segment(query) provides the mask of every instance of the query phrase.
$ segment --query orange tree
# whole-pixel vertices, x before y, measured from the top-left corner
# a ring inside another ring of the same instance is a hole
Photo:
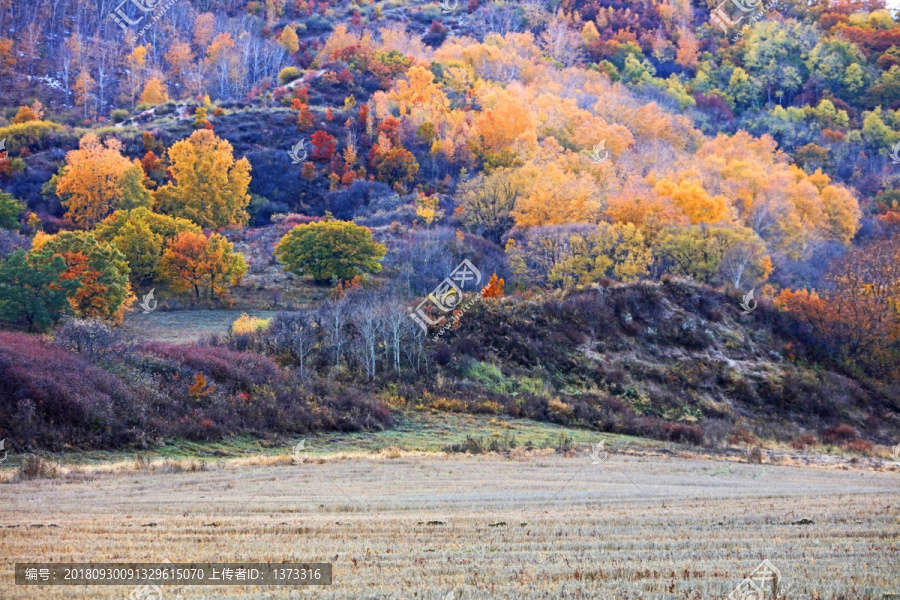
[[[238,285],[246,272],[247,266],[242,255],[233,251],[233,245],[223,235],[213,234],[208,238],[204,234],[191,231],[183,231],[175,236],[169,243],[163,254],[159,267],[161,277],[168,281],[175,292],[193,290],[196,299],[200,299],[203,287],[209,297],[227,295],[230,285]]]
[[[66,163],[47,185],[47,191],[55,191],[67,209],[66,216],[81,227],[90,228],[117,209],[129,209],[142,206],[149,207],[152,203],[151,195],[144,185],[144,172],[139,162],[130,160],[121,154],[122,145],[118,140],[110,139],[104,145],[94,133],[88,133],[81,139],[79,148],[68,153],[66,157]]]

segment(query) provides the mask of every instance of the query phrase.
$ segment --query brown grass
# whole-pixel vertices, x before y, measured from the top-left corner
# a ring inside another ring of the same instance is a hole
[[[0,486],[3,551],[0,567],[9,573],[16,561],[333,561],[334,585],[326,591],[244,587],[186,587],[180,594],[189,599],[294,597],[363,598],[441,598],[455,588],[455,599],[622,598],[722,598],[765,557],[775,563],[792,587],[785,600],[819,597],[823,600],[877,598],[900,587],[895,558],[900,536],[900,509],[895,501],[897,473],[726,463],[664,456],[642,457],[614,454],[597,466],[581,451],[571,459],[547,452],[524,454],[512,460],[495,455],[429,455],[390,448],[376,455],[348,454],[296,465],[285,456],[233,462],[203,471],[156,461],[138,471],[133,460],[90,480],[71,478],[27,481]],[[3,599],[126,598],[130,590],[117,587],[7,587]],[[790,525],[807,517],[813,525]],[[173,599],[180,590],[168,585]]]

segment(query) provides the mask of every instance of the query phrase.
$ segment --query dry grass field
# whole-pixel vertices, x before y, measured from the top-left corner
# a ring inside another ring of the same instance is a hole
[[[262,310],[201,310],[182,310],[156,311],[146,314],[138,310],[127,313],[122,329],[125,334],[141,341],[160,341],[174,343],[190,343],[210,334],[225,335],[230,331],[232,323],[243,313],[262,318],[269,318],[278,311]]]
[[[260,561],[321,561],[334,563],[334,584],[317,588],[249,587],[164,587],[164,599],[271,598],[374,599],[378,598],[467,599],[714,599],[723,598],[765,558],[779,568],[789,589],[783,599],[879,599],[900,591],[900,477],[899,471],[723,462],[690,457],[613,454],[597,465],[585,452],[519,451],[507,456],[383,451],[377,454],[346,453],[295,464],[286,456],[235,460],[192,472],[169,468],[121,468],[90,475],[0,485],[2,581],[0,595],[4,599],[128,598],[129,587],[18,587],[12,584],[13,563],[31,561]]]

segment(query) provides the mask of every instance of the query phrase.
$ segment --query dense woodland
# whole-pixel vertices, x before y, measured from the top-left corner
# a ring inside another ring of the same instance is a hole
[[[766,437],[851,444],[862,451],[900,431],[900,25],[881,1],[764,4],[753,21],[729,2],[736,25],[726,32],[709,21],[716,3],[599,1],[446,3],[181,0],[127,28],[108,18],[116,3],[7,1],[0,11],[0,141],[0,322],[0,436],[42,447],[147,445],[167,436],[212,440],[230,434],[389,427],[392,410],[429,409],[522,416],[693,443]],[[241,318],[229,333],[191,346],[130,341],[117,329],[151,288],[173,307],[286,308],[274,319]],[[483,298],[437,341],[408,315],[466,257],[483,272]],[[752,289],[760,310],[742,316],[740,303]],[[284,302],[306,289],[324,301]]]

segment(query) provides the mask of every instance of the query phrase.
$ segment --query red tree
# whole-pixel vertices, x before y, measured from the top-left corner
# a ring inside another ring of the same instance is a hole
[[[330,160],[334,154],[336,149],[336,143],[334,137],[324,131],[318,130],[312,135],[311,140],[313,147],[312,159],[316,160]]]

